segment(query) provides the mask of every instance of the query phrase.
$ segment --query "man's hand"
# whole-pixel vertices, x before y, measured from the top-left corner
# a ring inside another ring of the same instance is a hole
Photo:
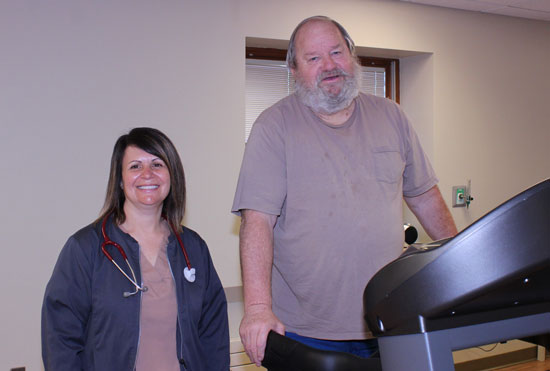
[[[259,367],[264,357],[267,338],[269,331],[272,330],[284,336],[285,329],[284,326],[274,314],[269,306],[265,304],[254,304],[247,309],[241,322],[239,332],[245,350],[251,361]]]

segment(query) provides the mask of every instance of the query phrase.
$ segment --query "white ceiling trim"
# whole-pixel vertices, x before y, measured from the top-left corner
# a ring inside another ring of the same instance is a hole
[[[550,21],[550,0],[401,0],[399,1],[428,5],[452,8],[487,13],[546,21]]]

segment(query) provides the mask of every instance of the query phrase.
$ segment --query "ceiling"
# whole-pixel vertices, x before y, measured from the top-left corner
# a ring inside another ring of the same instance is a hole
[[[546,21],[550,21],[550,0],[399,0],[406,2],[452,8],[509,16]]]

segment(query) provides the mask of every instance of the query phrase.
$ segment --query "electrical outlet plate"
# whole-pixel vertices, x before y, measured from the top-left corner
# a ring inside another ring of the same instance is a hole
[[[465,207],[466,205],[466,186],[453,186],[452,191],[452,207]]]

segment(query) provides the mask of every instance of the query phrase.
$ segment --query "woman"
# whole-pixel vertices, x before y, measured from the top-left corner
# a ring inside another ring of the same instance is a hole
[[[136,128],[119,138],[114,147],[105,204],[98,220],[74,234],[63,248],[46,289],[42,312],[42,348],[45,370],[91,370],[112,371],[135,370],[140,371],[229,370],[229,341],[226,298],[206,245],[197,233],[180,225],[184,214],[185,198],[185,184],[183,168],[178,153],[170,140],[161,131],[151,128]]]

